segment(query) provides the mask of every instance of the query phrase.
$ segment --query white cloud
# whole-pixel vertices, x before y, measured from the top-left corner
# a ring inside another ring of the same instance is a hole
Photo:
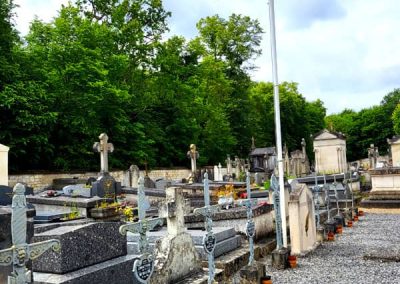
[[[320,98],[325,104],[329,113],[338,112],[346,108],[358,110],[379,103],[385,94],[400,86],[400,39],[398,32],[400,25],[400,6],[397,0],[383,0],[379,1],[367,0],[335,0],[325,1],[317,0],[285,1],[275,1],[277,34],[278,62],[278,73],[280,81],[294,81],[299,83],[300,92],[309,100]],[[268,5],[266,0],[164,0],[165,9],[172,11],[172,16],[169,20],[171,34],[181,35],[192,39],[197,33],[195,25],[200,18],[216,14],[226,18],[233,13],[246,15],[259,20],[266,33],[262,42],[263,54],[255,63],[260,67],[252,76],[254,80],[270,81],[272,77],[270,55]],[[28,30],[28,25],[35,15],[47,22],[55,16],[62,3],[66,4],[68,0],[18,0],[15,2],[21,6],[17,11],[18,16],[17,21],[19,30],[25,35]]]

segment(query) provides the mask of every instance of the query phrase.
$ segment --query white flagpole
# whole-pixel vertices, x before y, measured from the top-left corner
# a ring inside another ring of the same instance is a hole
[[[277,59],[276,44],[275,25],[274,4],[274,0],[269,0],[270,27],[271,48],[272,68],[273,79],[274,89],[274,101],[276,136],[277,159],[278,163],[279,184],[280,194],[280,203],[282,231],[283,246],[286,248],[287,246],[287,237],[286,216],[284,180],[284,175],[282,153],[281,123],[280,118],[279,88],[277,69]]]

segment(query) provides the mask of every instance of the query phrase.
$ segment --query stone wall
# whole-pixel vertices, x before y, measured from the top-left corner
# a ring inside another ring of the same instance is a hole
[[[9,186],[14,186],[17,182],[21,182],[25,183],[29,186],[34,188],[34,190],[39,190],[52,184],[53,179],[64,178],[72,178],[87,179],[90,177],[97,177],[99,173],[95,172],[75,173],[69,173],[39,174],[31,173],[33,174],[9,175],[8,180]],[[190,169],[164,169],[162,170],[153,170],[148,173],[149,177],[154,181],[160,178],[165,178],[167,175],[169,179],[176,180],[180,180],[183,178],[187,178],[190,174]],[[118,181],[123,182],[124,178],[128,173],[130,171],[113,171],[109,173]],[[145,175],[145,171],[140,171],[140,175],[143,176]]]

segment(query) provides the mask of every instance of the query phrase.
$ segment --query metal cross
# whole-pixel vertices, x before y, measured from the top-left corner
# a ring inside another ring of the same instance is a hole
[[[103,133],[99,135],[100,142],[95,142],[93,146],[93,150],[100,153],[101,163],[101,172],[103,173],[108,172],[108,152],[112,153],[114,151],[114,147],[112,143],[108,143],[108,137],[106,133]]]
[[[284,246],[283,245],[282,224],[280,204],[280,198],[279,191],[280,193],[279,184],[277,179],[274,174],[273,176],[272,174],[271,181],[271,187],[273,190],[273,194],[274,206],[275,216],[276,232],[277,248],[278,250],[282,248]]]
[[[330,189],[328,185],[326,183],[326,177],[324,173],[324,183],[325,195],[326,193],[325,198],[325,203],[327,207],[328,213],[328,221],[327,219],[328,223],[331,219],[330,212],[330,202],[329,189]]]
[[[201,215],[205,217],[205,226],[207,233],[203,239],[203,245],[205,250],[208,255],[208,262],[209,274],[208,283],[210,284],[213,282],[215,274],[214,254],[214,250],[216,243],[216,239],[212,231],[212,215],[221,210],[218,205],[210,206],[210,199],[209,186],[208,173],[204,173],[204,196],[205,206],[201,208],[197,208],[193,211],[195,215]]]
[[[350,184],[350,188],[352,199],[352,209],[350,210],[354,210],[354,198],[352,184],[352,170],[350,170],[350,181],[349,179]]]
[[[336,174],[335,176],[334,174],[334,183],[333,183],[335,195],[336,202],[337,208],[337,215],[340,215],[339,204],[339,200],[338,200],[339,198],[337,190]]]
[[[247,199],[243,200],[241,204],[247,208],[247,218],[246,229],[246,233],[249,239],[249,247],[250,253],[248,265],[251,266],[254,260],[254,241],[253,239],[255,235],[255,224],[252,218],[253,218],[252,206],[250,186],[250,174],[248,171],[246,174],[246,181]]]
[[[148,283],[152,274],[154,266],[154,260],[152,256],[149,251],[149,246],[147,236],[147,231],[151,230],[158,225],[163,225],[163,218],[147,219],[145,218],[146,210],[148,206],[146,206],[147,201],[146,201],[144,189],[144,178],[140,176],[138,183],[138,207],[139,221],[134,223],[127,224],[120,226],[119,231],[122,235],[126,235],[127,232],[136,233],[140,234],[139,244],[140,258],[135,260],[133,269],[134,275],[140,283]]]
[[[316,200],[317,218],[317,227],[320,227],[320,202],[319,197],[320,187],[318,185],[318,178],[316,173],[315,175],[315,181],[314,192],[316,196]]]
[[[26,243],[27,232],[26,234],[27,224],[26,208],[25,186],[19,183],[15,185],[13,190],[14,194],[12,200],[12,212],[11,223],[12,241],[13,245],[11,248],[0,251],[0,265],[5,266],[13,264],[13,272],[8,278],[8,284],[20,284],[31,283],[31,272],[26,267],[26,262],[35,259],[41,255],[51,247],[54,251],[59,251],[60,247],[60,241],[53,239],[31,244]]]

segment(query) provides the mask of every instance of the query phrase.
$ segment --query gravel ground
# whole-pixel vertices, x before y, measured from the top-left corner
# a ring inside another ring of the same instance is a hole
[[[342,235],[335,235],[335,242],[325,242],[312,253],[302,258],[297,259],[298,267],[294,269],[279,270],[273,269],[269,264],[267,267],[267,274],[271,275],[274,284],[283,283],[396,283],[400,283],[400,215],[390,214],[377,214],[367,213],[357,222],[353,222],[353,228],[344,227]],[[364,256],[372,256],[373,259],[368,259]]]

